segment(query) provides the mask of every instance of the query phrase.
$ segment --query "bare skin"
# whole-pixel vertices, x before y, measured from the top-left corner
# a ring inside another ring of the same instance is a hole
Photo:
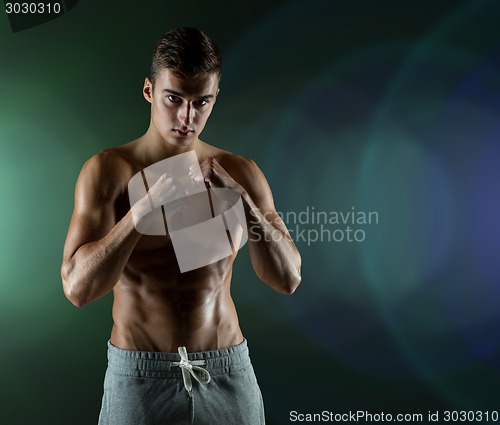
[[[65,245],[61,273],[65,295],[75,305],[79,307],[103,297],[110,291],[114,293],[112,344],[123,349],[147,351],[176,352],[179,346],[185,346],[189,352],[212,350],[240,344],[243,337],[230,291],[233,262],[238,252],[213,264],[184,273],[180,272],[169,236],[150,236],[138,234],[134,225],[127,189],[131,177],[155,162],[191,150],[196,152],[205,183],[212,187],[223,187],[237,190],[241,195],[247,218],[249,254],[257,276],[276,291],[286,294],[292,294],[300,283],[300,256],[284,224],[275,210],[271,192],[264,176],[253,161],[204,143],[199,137],[213,108],[219,89],[217,75],[194,81],[178,79],[166,68],[158,77],[155,86],[146,78],[143,91],[146,100],[151,103],[151,119],[148,131],[140,138],[127,144],[106,150],[92,157],[82,168],[75,190],[75,205]],[[148,191],[155,201],[162,199],[174,183],[166,174]],[[133,206],[137,215],[147,222],[149,201],[146,196]]]

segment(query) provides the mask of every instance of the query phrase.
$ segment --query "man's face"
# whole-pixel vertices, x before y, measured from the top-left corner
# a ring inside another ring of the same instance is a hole
[[[186,80],[178,78],[168,69],[164,69],[158,74],[153,91],[150,80],[146,79],[143,92],[145,97],[151,104],[151,116],[152,122],[158,132],[167,143],[177,146],[187,146],[197,139],[204,128],[207,120],[210,115],[217,96],[219,79],[216,74],[211,74],[204,79]]]

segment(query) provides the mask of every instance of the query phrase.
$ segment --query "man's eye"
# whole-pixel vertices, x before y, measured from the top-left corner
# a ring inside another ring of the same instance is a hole
[[[180,98],[174,95],[169,95],[168,98],[171,102],[179,102],[180,100]]]
[[[199,106],[203,106],[207,104],[207,101],[205,99],[202,99],[195,101],[195,104]]]

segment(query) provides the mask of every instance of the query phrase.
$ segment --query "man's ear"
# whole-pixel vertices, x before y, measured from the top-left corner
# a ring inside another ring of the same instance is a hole
[[[148,77],[146,77],[144,82],[143,91],[144,98],[150,103],[152,103],[153,93],[153,87],[152,83]]]

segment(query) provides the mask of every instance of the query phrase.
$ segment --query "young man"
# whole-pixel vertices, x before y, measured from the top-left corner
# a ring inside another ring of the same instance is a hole
[[[134,425],[149,424],[264,424],[263,403],[230,293],[232,267],[237,251],[221,259],[182,273],[166,223],[166,235],[156,236],[137,231],[140,227],[147,228],[153,209],[163,206],[179,186],[178,181],[166,172],[131,206],[130,180],[153,165],[189,152],[197,157],[201,173],[188,172],[193,184],[205,184],[204,190],[231,189],[240,197],[248,230],[248,245],[252,263],[258,277],[278,292],[291,295],[300,283],[300,256],[274,206],[271,192],[264,176],[253,161],[212,146],[199,139],[219,93],[221,62],[217,47],[203,32],[193,28],[179,28],[166,33],[158,42],[153,57],[151,77],[144,80],[143,95],[151,105],[150,127],[143,136],[127,144],[105,150],[86,161],[76,184],[74,210],[65,245],[61,273],[65,295],[77,307],[83,306],[114,291],[113,326],[108,347],[108,362],[99,424]]]

